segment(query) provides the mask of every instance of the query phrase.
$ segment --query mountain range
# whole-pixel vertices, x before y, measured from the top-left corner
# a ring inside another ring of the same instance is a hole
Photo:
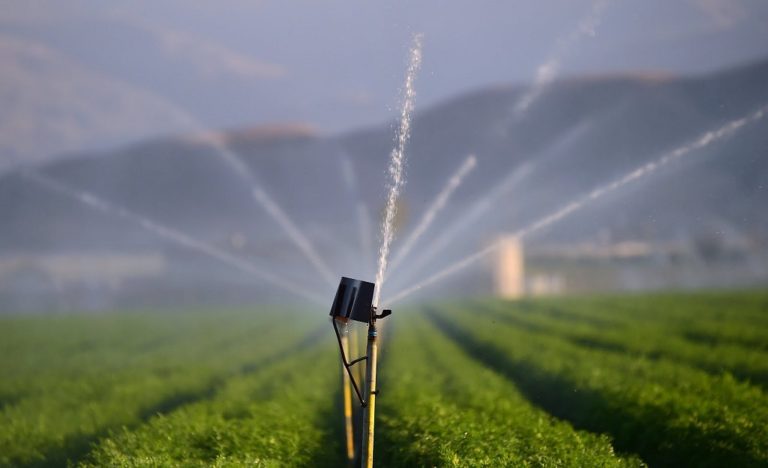
[[[96,211],[30,180],[23,172],[31,170],[102,198],[313,288],[329,289],[270,215],[251,195],[255,183],[276,202],[330,265],[334,274],[371,277],[373,252],[362,252],[361,227],[377,227],[384,204],[388,159],[394,143],[394,121],[335,135],[320,135],[305,125],[283,124],[159,138],[109,151],[95,151],[14,169],[0,174],[0,256],[16,253],[162,251],[178,278],[220,278],[222,282],[242,281],[238,272],[158,237],[130,220]],[[511,175],[517,181],[491,199],[491,209],[469,225],[444,253],[427,266],[435,269],[475,250],[502,233],[524,227],[586,193],[768,104],[768,60],[699,76],[680,77],[634,74],[566,78],[551,84],[523,116],[514,113],[515,104],[530,89],[523,86],[486,87],[416,111],[407,152],[406,182],[398,219],[399,237],[405,236],[469,154],[477,156],[477,168],[465,179],[418,247],[422,248],[446,231]],[[732,137],[717,141],[594,203],[527,240],[531,245],[638,240],[654,243],[691,241],[708,236],[757,249],[768,245],[768,125],[763,120],[745,126]],[[243,161],[251,175],[239,174],[227,160],[229,154]]]

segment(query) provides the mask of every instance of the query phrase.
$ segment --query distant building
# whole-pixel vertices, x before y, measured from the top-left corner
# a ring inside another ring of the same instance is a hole
[[[635,291],[716,287],[745,287],[763,285],[768,278],[768,252],[750,245],[735,245],[704,249],[695,242],[656,243],[633,240],[609,243],[582,243],[538,245],[525,247],[519,239],[509,237],[500,239],[501,245],[494,260],[492,271],[494,290],[496,296],[507,299],[516,299],[526,296],[534,296],[621,291]]]
[[[104,310],[115,306],[115,298],[131,284],[137,281],[155,281],[168,272],[165,257],[159,253],[139,253],[123,254],[78,252],[63,254],[16,254],[0,256],[0,311],[89,310]]]
[[[101,284],[117,289],[125,280],[163,275],[166,269],[166,262],[164,256],[158,253],[118,254],[71,253],[69,254],[38,254],[30,255],[20,254],[0,257],[0,282],[11,285],[17,280],[25,280],[35,277],[58,288],[81,284]]]
[[[495,286],[495,292],[498,297],[509,299],[517,299],[523,296],[525,292],[525,283],[524,256],[522,244],[519,238],[513,237],[500,238],[501,247],[496,261],[494,278]]]
[[[537,296],[563,294],[566,290],[565,278],[557,271],[548,271],[537,268],[533,271],[527,271],[526,268],[530,261],[526,256],[522,241],[518,238],[510,236],[500,239],[499,253],[495,260],[494,275],[494,289],[496,296],[506,299],[518,299],[528,295]]]
[[[560,274],[556,273],[536,273],[527,278],[525,291],[526,295],[537,296],[557,295],[566,292],[566,286],[564,277]]]

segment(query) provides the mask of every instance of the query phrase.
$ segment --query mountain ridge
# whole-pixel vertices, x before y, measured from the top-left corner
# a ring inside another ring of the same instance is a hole
[[[527,175],[493,202],[491,211],[476,221],[451,246],[450,253],[433,261],[435,269],[497,236],[525,226],[591,190],[768,103],[768,60],[708,75],[661,80],[605,78],[559,80],[552,84],[522,119],[510,118],[512,109],[525,87],[479,89],[415,113],[408,151],[407,183],[402,199],[404,236],[468,154],[476,154],[479,165],[455,194],[422,243],[449,228],[508,175],[530,165]],[[250,183],[236,174],[212,145],[182,135],[35,166],[35,170],[115,203],[309,285],[321,286],[306,262],[277,225],[252,198]],[[691,243],[710,235],[729,243],[749,239],[755,249],[768,240],[768,221],[763,213],[768,200],[767,134],[764,121],[742,128],[733,138],[716,142],[648,179],[642,179],[528,240],[533,244],[638,240],[654,243],[674,241]],[[255,182],[278,203],[339,274],[367,277],[372,266],[359,264],[360,230],[356,207],[362,201],[371,215],[368,225],[375,226],[383,204],[386,169],[394,135],[392,122],[331,136],[321,135],[299,125],[266,132],[246,128],[224,133],[227,146],[249,166]],[[143,231],[139,226],[92,211],[24,180],[19,170],[0,175],[0,218],[6,221],[0,244],[0,253],[60,250],[164,251],[176,265],[207,265],[208,261]],[[224,267],[214,271],[226,279],[235,274]],[[351,167],[352,180],[344,179],[345,164]]]

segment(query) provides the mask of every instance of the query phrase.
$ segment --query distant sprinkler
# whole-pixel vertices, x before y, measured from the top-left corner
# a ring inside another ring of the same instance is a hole
[[[347,444],[347,456],[350,461],[354,459],[353,432],[351,393],[348,386],[350,382],[363,409],[363,426],[361,442],[361,467],[373,467],[375,403],[378,391],[377,384],[377,357],[378,351],[376,321],[392,314],[391,310],[383,310],[381,314],[377,314],[373,302],[375,283],[342,277],[330,313],[335,333],[337,337],[344,369],[344,404]],[[349,339],[346,330],[350,320],[368,324],[367,355],[348,361],[347,354]],[[366,361],[365,387],[365,397],[352,371],[353,365]]]

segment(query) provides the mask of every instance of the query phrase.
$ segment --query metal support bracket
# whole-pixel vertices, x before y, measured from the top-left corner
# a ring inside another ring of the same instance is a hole
[[[353,387],[362,407],[366,407],[366,402],[362,395],[362,394],[351,370],[352,366],[360,362],[367,360],[367,356],[360,357],[350,362],[348,362],[342,342],[341,335],[338,329],[335,319],[332,319],[334,329],[338,342],[343,364],[348,374]]]
[[[367,402],[363,397],[358,384],[355,379],[351,369],[352,366],[368,359],[368,356],[363,356],[347,362],[347,357],[342,342],[341,334],[338,329],[336,319],[332,319],[332,321],[341,354],[343,366],[348,374],[353,387],[363,409],[367,406]],[[376,319],[382,319],[392,314],[392,311],[388,309],[383,310],[381,314],[376,314],[376,308],[372,306],[371,315],[371,323],[374,324]],[[378,389],[371,392],[372,394],[377,395],[378,393]]]

